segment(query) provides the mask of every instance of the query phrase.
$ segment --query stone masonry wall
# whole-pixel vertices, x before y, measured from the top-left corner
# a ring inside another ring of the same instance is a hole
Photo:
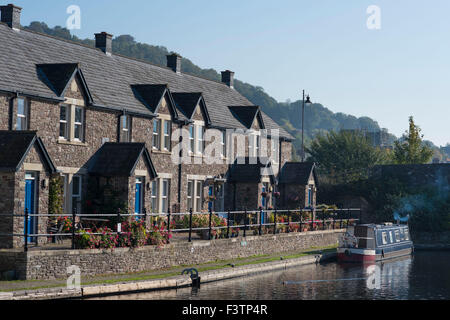
[[[8,130],[9,128],[9,97],[5,95],[0,95],[0,130]]]
[[[75,265],[81,268],[81,276],[148,271],[182,265],[194,265],[213,261],[240,258],[256,255],[291,252],[309,248],[313,246],[328,246],[337,244],[338,238],[344,230],[329,230],[304,233],[295,233],[247,237],[243,238],[219,239],[220,240],[174,243],[160,248],[153,246],[134,249],[124,248],[119,248],[112,250],[64,250],[30,251],[26,254],[26,265],[24,266],[25,261],[20,258],[25,254],[17,252],[15,266],[19,279],[50,279],[67,277],[67,267]],[[0,262],[6,253],[0,251]]]

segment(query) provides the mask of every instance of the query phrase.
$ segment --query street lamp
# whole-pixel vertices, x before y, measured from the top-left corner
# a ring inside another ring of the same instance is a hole
[[[304,144],[304,119],[305,105],[309,106],[313,103],[310,100],[309,94],[307,97],[305,102],[305,90],[303,90],[302,110],[302,145],[301,158],[303,163],[305,159]]]

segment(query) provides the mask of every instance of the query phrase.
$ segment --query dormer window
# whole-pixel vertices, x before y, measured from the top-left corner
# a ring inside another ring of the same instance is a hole
[[[222,153],[222,157],[226,157],[227,155],[227,146],[226,131],[222,131],[221,134],[221,139]]]
[[[257,133],[251,133],[248,135],[249,145],[249,156],[251,157],[255,157],[259,156],[260,152],[260,137],[259,132]]]
[[[16,126],[16,130],[28,130],[28,117],[29,111],[27,99],[19,98],[17,100],[17,115]]]
[[[195,144],[194,131],[194,127],[195,126],[191,125],[189,127],[189,153],[193,153],[195,149]]]
[[[69,138],[69,106],[65,105],[61,105],[60,108],[60,119],[59,138],[62,139],[68,140]]]
[[[160,148],[160,136],[159,138],[160,126],[161,120],[159,119],[154,119],[153,122],[153,130],[152,145],[153,149],[159,150]]]
[[[171,149],[171,121],[167,120],[165,120],[164,123],[164,133],[163,131],[164,137],[163,135],[164,143],[164,150],[166,151],[170,151]]]
[[[131,142],[131,117],[127,115],[122,115],[120,118],[120,141],[123,142]]]
[[[84,121],[83,122],[84,116],[83,108],[75,106],[75,110],[74,129],[74,139],[78,141],[83,141]]]
[[[158,118],[153,120],[153,133],[152,144],[153,150],[166,152],[171,151],[171,141],[172,127],[170,118],[166,118],[163,114],[162,118]]]
[[[78,106],[74,105],[62,104],[60,107],[59,130],[59,140],[73,141],[78,142],[84,142],[85,116],[85,111],[83,107]]]
[[[196,126],[197,130],[197,154],[203,154],[204,148],[204,128],[202,125],[198,125]]]

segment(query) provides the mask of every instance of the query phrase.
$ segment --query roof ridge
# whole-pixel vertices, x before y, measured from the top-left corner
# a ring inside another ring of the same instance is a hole
[[[19,30],[43,36],[57,40],[63,41],[72,44],[77,45],[97,51],[102,52],[100,49],[78,42],[71,40],[58,37],[28,29],[21,27]],[[136,58],[127,56],[117,53],[113,53],[111,55],[140,62],[154,66],[160,68],[168,70],[172,70],[171,68],[153,63],[149,61]],[[179,73],[186,75],[213,82],[224,86],[230,88],[226,84],[220,81],[215,80],[185,72],[181,72]],[[238,94],[242,95],[246,100],[249,100],[240,93]],[[1,24],[8,25],[2,22],[1,21]],[[185,56],[184,59],[188,59]],[[151,44],[146,43],[149,45]]]

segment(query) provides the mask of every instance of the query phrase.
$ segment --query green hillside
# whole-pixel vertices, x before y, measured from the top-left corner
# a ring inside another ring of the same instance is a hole
[[[235,82],[235,89],[256,105],[260,105],[265,112],[294,136],[298,139],[294,142],[298,150],[300,149],[301,139],[301,101],[289,102],[282,103],[277,101],[265,92],[263,88],[246,83],[236,79]],[[320,104],[314,104],[310,107],[305,109],[305,137],[306,145],[318,132],[335,131],[343,129],[361,129],[369,132],[381,130],[378,123],[370,118],[366,117],[362,117],[358,118],[354,116],[341,113],[334,113]],[[170,53],[167,48],[160,46],[155,46],[136,42],[132,36],[128,35],[122,35],[113,39],[113,51],[122,55],[144,60],[148,61],[154,64],[166,66],[166,55]],[[70,40],[92,46],[96,46],[94,40],[90,39],[81,39],[71,34],[69,30],[58,26],[50,29],[44,22],[32,22],[26,29]],[[182,71],[188,73],[210,79],[220,81],[220,75],[215,69],[203,69],[197,66],[190,60],[183,58],[182,63]],[[388,134],[388,140],[391,142],[396,139],[394,135]]]

